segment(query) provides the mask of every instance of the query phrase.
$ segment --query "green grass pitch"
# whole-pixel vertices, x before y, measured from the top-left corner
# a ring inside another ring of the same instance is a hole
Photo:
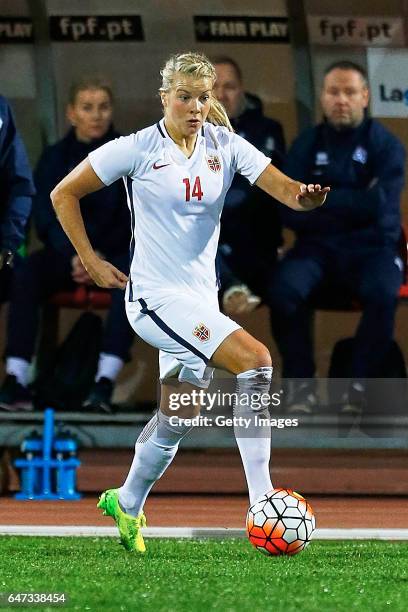
[[[338,612],[354,610],[382,612],[388,610],[405,612],[408,608],[408,544],[402,543],[371,541],[314,542],[305,551],[294,557],[268,558],[259,553],[245,540],[165,540],[151,539],[147,541],[148,551],[143,557],[129,554],[112,538],[24,537],[3,536],[0,541],[0,592],[67,592],[70,601],[62,607],[40,607],[41,610],[73,609],[79,610],[176,612],[221,610],[225,612],[257,611],[292,612]]]

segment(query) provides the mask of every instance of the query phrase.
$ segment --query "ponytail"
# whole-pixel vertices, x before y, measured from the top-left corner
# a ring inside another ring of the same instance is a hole
[[[212,97],[210,110],[207,117],[208,121],[215,125],[224,126],[230,131],[234,131],[231,124],[224,107],[213,94]]]

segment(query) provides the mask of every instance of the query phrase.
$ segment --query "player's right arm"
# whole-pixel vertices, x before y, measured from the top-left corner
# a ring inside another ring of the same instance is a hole
[[[95,283],[99,286],[107,288],[125,288],[127,281],[127,276],[106,261],[101,259],[94,250],[88,238],[84,224],[79,203],[81,198],[112,183],[122,177],[129,176],[135,177],[140,161],[143,157],[143,147],[138,144],[138,133],[125,137],[120,137],[105,144],[90,153],[88,157],[69,173],[54,189],[51,194],[51,199],[58,218],[62,226],[75,248],[85,268]]]
[[[97,191],[105,186],[93,169],[88,159],[85,159],[64,178],[54,189],[51,193],[51,199],[58,218],[64,230],[77,252],[87,272],[98,286],[109,288],[125,288],[127,280],[126,276],[108,262],[100,258],[93,249],[86,232],[79,204],[80,199],[90,193]]]

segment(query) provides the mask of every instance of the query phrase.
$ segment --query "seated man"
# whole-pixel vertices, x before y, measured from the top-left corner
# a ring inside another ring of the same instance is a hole
[[[257,306],[262,298],[266,295],[265,290],[272,269],[276,260],[277,249],[281,242],[281,224],[277,206],[263,191],[256,187],[252,187],[241,175],[236,174],[226,198],[221,220],[221,229],[217,262],[223,298],[223,308],[226,313],[232,315],[248,312]],[[273,163],[278,167],[282,165],[285,148],[283,132],[280,123],[263,115],[261,101],[256,97],[244,92],[241,70],[234,60],[228,57],[218,57],[213,60],[217,75],[214,91],[216,96],[224,106],[235,131],[271,158]]]
[[[378,122],[366,115],[369,96],[366,72],[359,66],[349,61],[340,61],[327,68],[321,94],[324,122],[301,134],[290,149],[284,171],[296,179],[330,186],[331,190],[325,206],[309,214],[282,211],[285,224],[295,232],[296,244],[278,265],[269,296],[274,334],[283,359],[283,376],[287,379],[313,379],[295,382],[287,399],[287,411],[310,413],[317,402],[313,381],[315,372],[311,321],[313,296],[325,283],[334,281],[341,295],[345,292],[358,298],[364,309],[355,335],[351,367],[352,377],[342,411],[358,413],[364,407],[366,378],[381,377],[381,365],[391,345],[398,291],[402,280],[402,262],[398,255],[398,240],[400,233],[400,197],[403,186],[405,153],[400,141]]]
[[[0,407],[7,410],[32,410],[32,399],[29,387],[29,366],[34,352],[38,328],[40,306],[54,293],[63,290],[73,290],[79,284],[92,284],[91,280],[56,218],[50,199],[50,192],[59,181],[94,149],[118,135],[112,127],[113,97],[110,87],[102,78],[83,78],[72,86],[66,114],[72,127],[64,138],[46,149],[40,159],[35,172],[36,195],[33,206],[35,223],[38,235],[44,245],[42,249],[32,254],[16,272],[12,290],[7,332],[6,361],[6,378],[0,390]],[[124,272],[128,272],[130,232],[129,214],[124,186],[120,180],[101,191],[87,196],[81,200],[81,207],[90,240],[96,249]],[[87,407],[107,412],[111,410],[110,401],[113,388],[113,382],[127,357],[133,335],[126,316],[123,291],[112,289],[112,304],[106,321],[95,384],[86,403]]]

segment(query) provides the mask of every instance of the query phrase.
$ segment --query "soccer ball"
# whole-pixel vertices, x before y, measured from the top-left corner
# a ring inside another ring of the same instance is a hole
[[[278,488],[270,491],[259,499],[249,508],[246,522],[247,534],[251,544],[261,552],[268,556],[281,555],[293,555],[303,550],[310,542],[315,526],[315,518],[312,508],[300,494],[288,489]]]

